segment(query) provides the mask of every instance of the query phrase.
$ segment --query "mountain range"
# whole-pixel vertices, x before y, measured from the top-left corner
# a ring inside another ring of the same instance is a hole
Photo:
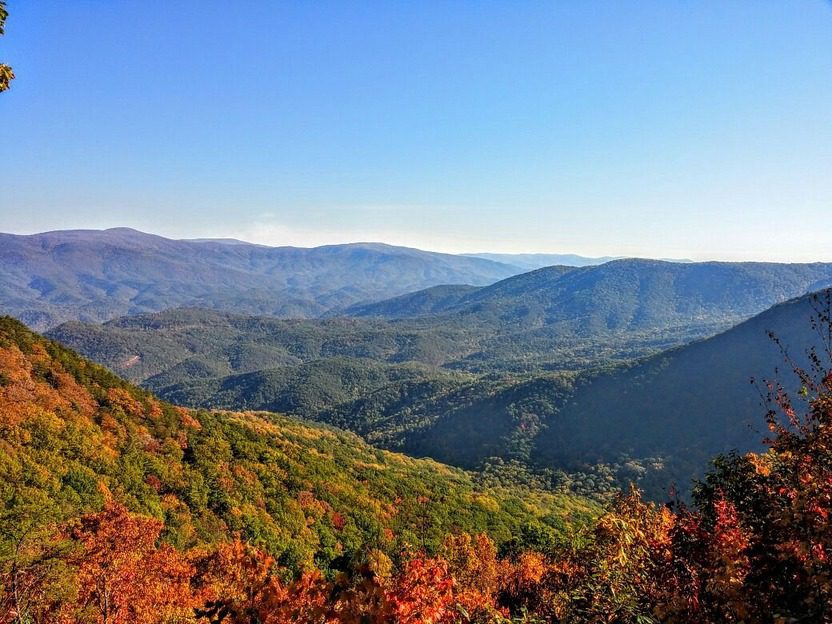
[[[718,333],[775,304],[832,285],[832,264],[722,263],[676,263],[628,258],[588,267],[553,266],[525,273],[476,289],[453,286],[428,289],[387,300],[348,308],[345,313],[356,317],[395,320],[400,326],[410,319],[421,327],[451,328],[461,336],[457,343],[476,345],[472,352],[446,365],[479,373],[497,369],[518,372],[540,369],[577,369],[595,365],[600,361],[625,361]]]
[[[121,315],[155,311],[183,305],[292,317],[312,317],[362,301],[377,300],[444,283],[485,285],[518,273],[523,269],[484,259],[429,252],[374,243],[338,245],[313,248],[269,247],[239,242],[172,240],[124,228],[100,231],[92,230],[61,231],[30,235],[0,234],[0,308],[37,329],[46,329],[68,320],[104,321]]]
[[[376,445],[477,470],[496,461],[515,461],[531,469],[634,478],[656,493],[670,481],[688,482],[714,453],[757,448],[764,432],[753,426],[759,397],[743,379],[772,373],[779,360],[762,330],[772,329],[796,346],[810,344],[806,293],[832,286],[832,264],[686,263],[626,258],[588,266],[555,265],[519,274],[515,265],[372,244],[299,249],[266,247],[233,241],[174,241],[119,228],[105,231],[69,231],[30,236],[4,236],[2,251],[3,308],[36,325],[51,325],[63,315],[73,319],[51,329],[48,335],[175,403],[198,408],[277,411],[350,429]]]
[[[478,470],[494,461],[517,461],[536,470],[556,470],[566,475],[613,476],[619,484],[633,478],[658,499],[672,482],[688,484],[717,452],[758,449],[765,434],[759,396],[747,380],[774,374],[783,358],[765,334],[770,329],[797,348],[817,343],[810,324],[813,301],[811,294],[776,306],[711,338],[703,339],[769,301],[824,281],[828,265],[679,265],[649,261],[618,261],[587,269],[550,268],[515,277],[485,288],[439,288],[442,297],[458,289],[460,297],[441,311],[411,319],[343,318],[285,320],[195,309],[180,309],[117,319],[102,325],[68,322],[48,334],[178,403],[200,407],[281,411],[353,430],[375,445]],[[538,362],[525,372],[505,369],[505,361]],[[655,354],[664,336],[675,347]],[[716,275],[723,281],[708,291],[708,277]],[[633,296],[632,275],[642,276]],[[518,320],[511,314],[526,309]],[[650,356],[633,364],[628,359]]]
[[[624,259],[624,256],[612,256],[590,257],[573,254],[523,253],[476,253],[472,254],[463,254],[472,257],[483,258],[519,267],[527,271],[531,271],[549,266],[560,265],[581,267],[602,264],[613,260]],[[683,263],[692,262],[688,259],[660,258],[660,260],[671,262]]]
[[[49,335],[169,399],[206,407],[277,409],[313,418],[318,410],[289,390],[302,384],[315,386],[336,403],[359,398],[391,382],[446,378],[452,370],[472,374],[504,373],[523,374],[546,371],[575,371],[627,361],[711,335],[775,304],[832,280],[832,265],[725,264],[680,264],[640,260],[623,260],[586,268],[551,267],[516,276],[486,287],[440,286],[370,305],[347,308],[355,318],[287,319],[194,309],[178,309],[118,318],[102,325],[70,321],[50,331]],[[320,397],[310,403],[320,406]]]

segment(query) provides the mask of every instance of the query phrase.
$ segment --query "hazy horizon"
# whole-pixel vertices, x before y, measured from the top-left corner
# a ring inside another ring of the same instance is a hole
[[[5,182],[0,205],[0,230],[11,232],[126,226],[174,238],[234,238],[260,244],[307,246],[372,241],[451,253],[560,253],[701,260],[832,261],[832,222],[826,216],[832,201],[832,4],[819,0],[782,3],[648,2],[350,4],[254,3],[233,7],[190,0],[153,7],[137,0],[117,3],[11,2],[0,53],[18,77],[0,100],[0,113],[5,121],[0,160]]]

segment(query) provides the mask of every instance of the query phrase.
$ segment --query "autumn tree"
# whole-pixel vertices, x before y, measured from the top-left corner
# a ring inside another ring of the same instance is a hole
[[[0,624],[31,624],[50,621],[50,615],[60,610],[60,605],[73,595],[73,572],[67,564],[68,544],[48,522],[49,503],[44,500],[41,506],[25,506],[5,510],[0,516],[0,545]]]
[[[222,544],[205,556],[198,559],[195,581],[203,602],[197,613],[211,622],[232,624],[247,622],[254,624],[265,621],[266,611],[275,606],[276,598],[284,595],[285,591],[274,574],[275,562],[272,557],[236,538],[233,542]]]
[[[0,92],[9,89],[11,82],[15,77],[11,67],[0,62]],[[5,0],[0,0],[0,36],[5,35],[5,23],[8,16],[8,12],[6,8],[6,4]]]
[[[768,408],[766,419],[771,433],[768,452],[720,457],[706,479],[695,489],[695,496],[704,535],[685,539],[689,564],[704,580],[699,583],[702,604],[722,605],[722,618],[711,621],[730,621],[725,614],[726,607],[734,612],[734,619],[748,622],[791,621],[832,622],[832,524],[829,519],[832,508],[832,370],[832,290],[814,296],[815,314],[811,322],[818,335],[817,345],[806,352],[807,366],[801,366],[776,337],[772,336],[800,384],[797,392],[791,392],[777,381],[765,382],[762,393]],[[702,557],[703,545],[710,548],[710,556]]]
[[[396,576],[388,593],[388,598],[392,606],[394,621],[404,624],[436,624],[453,621],[455,615],[453,590],[456,583],[450,573],[448,562],[438,557],[434,558],[415,556],[406,562],[400,573]]]
[[[156,545],[164,523],[155,519],[132,514],[122,505],[109,501],[100,512],[85,515],[66,529],[67,536],[77,545],[77,549],[70,559],[77,569],[78,591],[73,615],[76,621],[103,624],[156,624],[176,621],[192,614],[195,601],[190,584],[193,568],[182,556],[169,545]]]
[[[455,601],[457,605],[468,618],[475,619],[481,615],[487,615],[496,611],[495,599],[499,591],[501,578],[504,568],[497,556],[497,550],[493,541],[485,533],[474,536],[465,533],[458,535],[448,535],[442,549],[442,557],[448,561],[449,570],[455,581]]]

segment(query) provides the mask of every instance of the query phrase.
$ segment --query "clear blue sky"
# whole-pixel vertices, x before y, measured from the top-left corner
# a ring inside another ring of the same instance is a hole
[[[707,259],[832,260],[832,4],[823,0],[599,1],[450,0],[403,2],[116,0],[9,0],[7,36],[0,39],[0,60],[12,64],[18,77],[10,91],[0,96],[0,230],[16,232],[124,225],[175,237],[228,236],[275,244],[310,244],[372,240],[450,251],[537,251]]]

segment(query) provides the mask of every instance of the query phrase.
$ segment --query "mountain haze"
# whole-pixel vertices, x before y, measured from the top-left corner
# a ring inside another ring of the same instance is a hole
[[[517,268],[491,261],[372,243],[335,245],[313,248],[273,247],[226,241],[176,241],[123,228],[100,231],[94,230],[61,231],[30,235],[0,234],[0,308],[37,329],[46,329],[67,320],[103,321],[118,316],[188,305],[290,317],[311,317],[362,301],[385,298],[440,284],[462,284],[485,285],[522,271]]]
[[[508,253],[504,254],[496,253],[473,253],[475,254],[464,254],[469,257],[483,258],[520,267],[526,271],[530,271],[553,265],[580,266],[598,265],[619,258],[611,256],[595,257],[589,257],[572,254],[553,254],[533,253],[529,254],[517,253]]]

